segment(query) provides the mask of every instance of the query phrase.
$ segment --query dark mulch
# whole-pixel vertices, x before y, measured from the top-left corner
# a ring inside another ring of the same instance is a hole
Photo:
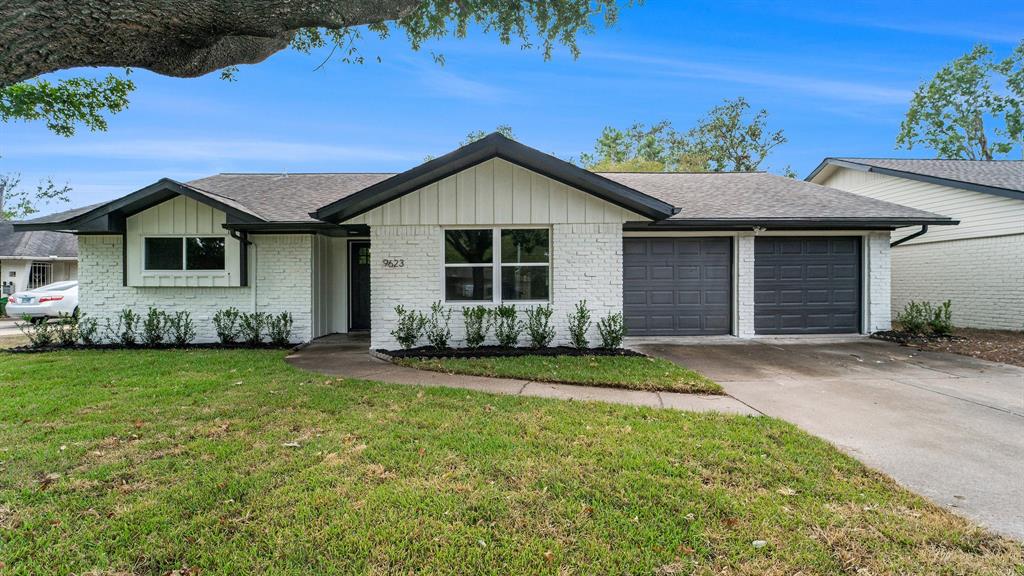
[[[438,349],[433,347],[426,346],[401,350],[378,350],[378,352],[395,358],[482,358],[505,357],[538,356],[645,356],[643,353],[621,348],[614,349],[600,348],[580,349],[566,346],[539,348],[523,347],[511,348],[496,346],[483,346],[476,348]]]
[[[872,334],[872,338],[890,341],[922,350],[947,352],[1008,364],[1024,367],[1024,332],[1019,331],[958,328],[950,336],[919,336],[896,330],[885,331]]]
[[[88,345],[78,344],[70,346],[56,344],[45,346],[36,347],[28,345],[2,349],[3,352],[24,354],[41,353],[74,350],[181,350],[238,349],[259,349],[276,350],[291,349],[299,344],[286,344],[280,345],[269,343],[252,344],[246,343],[233,343],[229,344],[215,343],[193,343],[181,346],[174,344],[158,344],[154,345],[140,344],[129,346],[108,343]]]

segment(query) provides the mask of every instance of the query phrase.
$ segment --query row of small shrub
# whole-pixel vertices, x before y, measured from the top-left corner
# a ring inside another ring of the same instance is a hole
[[[904,308],[897,316],[896,320],[905,332],[917,335],[926,335],[930,333],[937,335],[948,335],[952,333],[953,327],[952,320],[951,301],[948,300],[936,306],[929,302],[921,302],[911,301],[906,304]]]
[[[181,311],[170,313],[150,307],[144,316],[130,309],[124,309],[113,319],[107,318],[102,326],[96,319],[83,314],[63,315],[55,322],[30,323],[28,317],[19,327],[34,347],[86,345],[91,346],[105,343],[129,347],[138,345],[157,346],[167,344],[186,346],[196,338],[196,328],[189,312]],[[243,313],[233,307],[216,312],[213,319],[218,338],[223,345],[241,342],[251,345],[258,345],[267,340],[276,346],[290,343],[293,321],[291,314],[286,311],[274,316],[263,312]]]
[[[465,331],[465,345],[469,348],[476,348],[482,345],[492,329],[499,346],[514,347],[518,345],[522,334],[526,333],[531,347],[538,348],[548,347],[555,337],[555,329],[551,322],[554,311],[550,305],[540,305],[525,309],[525,320],[520,318],[520,310],[511,304],[489,307],[480,305],[462,308]],[[452,336],[450,328],[452,310],[438,301],[432,305],[429,314],[396,306],[397,324],[391,334],[404,349],[413,348],[423,337],[432,348],[447,349]],[[569,342],[574,347],[581,349],[589,347],[587,333],[592,325],[591,312],[584,300],[577,303],[573,312],[568,315]],[[626,333],[622,313],[614,313],[596,322],[602,348],[614,349],[619,347]]]

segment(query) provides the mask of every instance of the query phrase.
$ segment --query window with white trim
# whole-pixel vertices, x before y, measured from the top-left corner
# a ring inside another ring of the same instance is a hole
[[[445,302],[531,302],[548,301],[550,297],[550,230],[542,228],[490,228],[486,229],[445,229],[444,261],[444,280]]]
[[[225,267],[225,239],[221,237],[210,237],[189,236],[185,237],[144,237],[144,270],[148,272],[200,271],[223,271]]]

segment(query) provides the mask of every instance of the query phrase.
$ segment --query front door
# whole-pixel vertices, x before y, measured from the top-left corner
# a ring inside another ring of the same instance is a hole
[[[370,243],[366,241],[351,241],[349,245],[349,330],[365,330],[370,328]]]

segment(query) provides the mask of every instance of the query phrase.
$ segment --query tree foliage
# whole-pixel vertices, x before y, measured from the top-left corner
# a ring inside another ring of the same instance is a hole
[[[898,147],[910,149],[919,144],[934,150],[938,158],[989,160],[1011,153],[1015,146],[1021,146],[1024,139],[1024,41],[1006,58],[998,61],[988,46],[978,44],[968,53],[954,60],[939,70],[931,80],[923,83],[916,89],[896,140]]]
[[[469,132],[464,140],[459,143],[460,147],[467,145],[482,139],[489,135],[490,133],[480,130],[479,130]],[[515,140],[514,132],[511,126],[503,124],[496,126],[494,131],[510,139]]]
[[[583,153],[579,162],[593,171],[697,172],[758,171],[773,149],[787,141],[782,129],[771,131],[768,127],[768,112],[763,109],[751,113],[750,105],[742,96],[711,108],[691,129],[679,133],[668,120],[648,126],[638,123],[625,130],[607,126],[595,143],[594,153]],[[787,166],[786,173],[791,174]]]
[[[77,126],[82,125],[92,131],[104,131],[108,128],[105,114],[116,114],[128,106],[128,95],[135,87],[131,80],[110,74],[103,79],[95,79],[78,77],[60,80],[55,83],[45,80],[20,83],[0,88],[0,122],[23,121],[43,121],[52,132],[65,137],[74,136]]]
[[[7,123],[14,121],[43,121],[51,132],[66,137],[72,137],[81,125],[92,131],[105,131],[108,127],[106,115],[123,111],[128,105],[128,94],[135,88],[132,80],[109,75],[103,79],[71,78],[52,82],[44,80],[20,83],[0,88],[0,122]],[[57,185],[50,179],[41,180],[34,189],[22,187],[20,173],[0,174],[0,219],[20,219],[39,212],[41,206],[55,202],[67,202],[70,189],[67,185]]]
[[[249,0],[241,11],[237,2],[226,0],[172,0],[156,3],[140,3],[133,0],[11,0],[0,4],[0,21],[21,23],[0,28],[0,87],[58,70],[82,66],[108,66],[142,68],[169,76],[194,77],[219,69],[230,77],[238,64],[256,63],[287,47],[307,53],[320,48],[331,47],[332,55],[349,62],[363,62],[359,46],[364,30],[386,37],[397,31],[403,33],[415,51],[429,41],[445,37],[464,38],[474,23],[506,45],[516,41],[523,49],[539,49],[547,59],[557,46],[566,46],[575,58],[579,53],[577,37],[595,30],[595,21],[615,23],[621,6],[640,0],[355,0],[324,2],[320,0]]]

